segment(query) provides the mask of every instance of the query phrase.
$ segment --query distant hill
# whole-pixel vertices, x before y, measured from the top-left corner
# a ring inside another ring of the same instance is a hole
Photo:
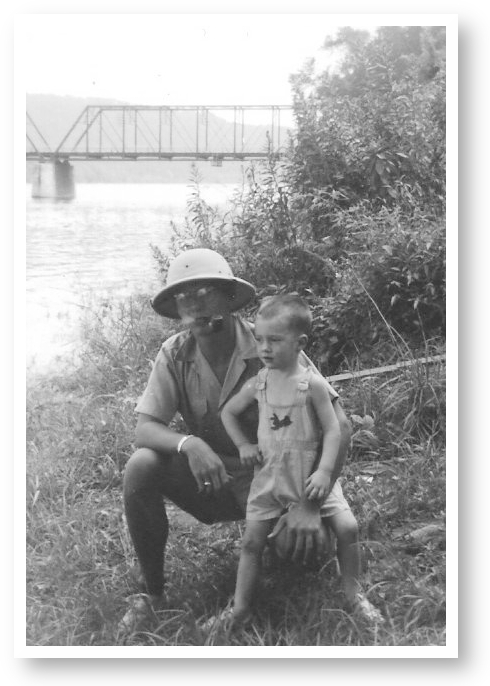
[[[71,161],[75,169],[75,181],[83,183],[119,183],[123,182],[134,183],[187,183],[190,178],[192,161],[77,161]],[[47,94],[26,94],[26,110],[52,150],[56,149],[84,109],[90,105],[130,105],[125,102],[107,99],[80,98]],[[246,162],[224,162],[222,167],[214,167],[208,160],[196,163],[202,175],[203,183],[237,183],[241,181]],[[217,119],[214,114],[209,114],[219,125],[220,131],[232,129],[233,123]],[[36,164],[29,161],[26,165],[26,180],[30,181]],[[248,127],[264,137],[265,126]],[[216,143],[211,140],[209,150]],[[283,139],[288,137],[285,129]],[[189,117],[196,115],[189,113]]]

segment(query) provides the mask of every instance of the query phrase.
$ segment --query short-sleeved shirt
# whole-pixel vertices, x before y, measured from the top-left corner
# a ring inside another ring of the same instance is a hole
[[[258,353],[252,325],[237,315],[233,315],[235,331],[235,347],[223,385],[219,382],[192,335],[189,331],[180,332],[164,342],[156,358],[147,386],[136,407],[136,412],[149,415],[168,426],[177,413],[181,415],[190,433],[200,437],[218,454],[235,456],[239,453],[225,430],[220,418],[220,412],[227,400],[235,394],[245,382],[256,375],[262,366]],[[255,403],[247,409],[240,419],[242,427],[251,442],[255,444],[258,421],[258,409]],[[304,359],[305,365],[315,367],[305,355]],[[331,388],[332,399],[338,397],[337,393]]]

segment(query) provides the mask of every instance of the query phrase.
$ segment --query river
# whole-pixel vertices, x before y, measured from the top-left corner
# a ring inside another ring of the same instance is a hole
[[[77,184],[75,200],[67,202],[32,199],[30,184],[26,184],[26,362],[29,373],[46,371],[64,361],[73,359],[80,337],[80,325],[83,308],[103,297],[121,299],[132,293],[154,293],[160,284],[150,246],[154,244],[165,250],[171,234],[171,221],[182,225],[185,214],[186,201],[190,191],[187,184],[105,184]],[[201,186],[202,197],[211,205],[224,208],[236,185],[232,184],[210,184]]]

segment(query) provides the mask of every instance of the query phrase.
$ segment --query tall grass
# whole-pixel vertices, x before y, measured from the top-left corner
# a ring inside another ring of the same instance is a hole
[[[258,598],[257,620],[250,630],[231,636],[219,630],[203,636],[196,621],[224,606],[233,592],[242,524],[234,523],[206,527],[173,507],[169,508],[172,527],[167,556],[167,607],[151,631],[136,633],[126,641],[128,645],[229,645],[274,646],[443,645],[445,641],[445,556],[443,532],[445,510],[444,365],[414,365],[392,375],[353,379],[339,388],[354,430],[351,455],[344,472],[343,487],[360,524],[365,586],[369,597],[385,613],[386,624],[374,631],[345,612],[334,565],[328,562],[319,571],[267,563]],[[121,494],[123,468],[133,449],[134,403],[144,386],[159,345],[170,333],[142,299],[133,299],[123,305],[105,306],[88,316],[82,365],[69,376],[29,379],[27,398],[27,645],[60,646],[118,645],[117,623],[126,609],[126,596],[139,591],[134,554],[124,519]],[[439,533],[424,542],[412,537],[412,532],[434,522]]]

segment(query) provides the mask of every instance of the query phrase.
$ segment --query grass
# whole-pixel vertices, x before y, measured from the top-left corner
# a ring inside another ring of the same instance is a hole
[[[226,645],[265,646],[434,646],[445,645],[445,553],[443,532],[424,541],[413,538],[412,532],[435,522],[443,529],[445,520],[444,371],[443,364],[427,367],[415,365],[394,375],[353,380],[339,388],[354,429],[351,455],[344,472],[344,490],[360,523],[363,558],[363,579],[369,598],[380,608],[388,621],[375,631],[353,619],[344,609],[338,580],[331,563],[316,571],[268,565],[257,597],[258,611],[254,627],[235,637],[218,630],[204,637],[195,622],[224,606],[233,592],[242,523],[205,526],[171,506],[169,510],[172,527],[168,548],[166,573],[168,604],[157,627],[130,636],[127,645],[173,646]],[[87,324],[87,347],[82,367],[77,374],[29,380],[27,398],[27,646],[118,646],[117,624],[125,610],[127,596],[138,591],[134,553],[125,525],[121,494],[123,466],[133,450],[134,400],[141,391],[160,340],[168,335],[142,302],[133,301],[125,308],[108,308]]]

